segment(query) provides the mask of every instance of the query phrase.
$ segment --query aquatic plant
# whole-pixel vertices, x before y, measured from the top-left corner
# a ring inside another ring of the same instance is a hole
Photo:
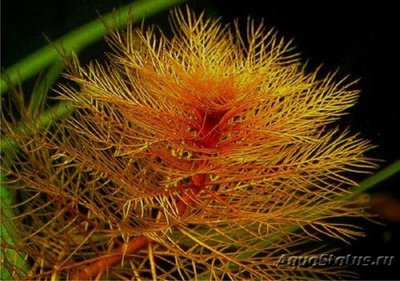
[[[43,279],[184,279],[225,279],[336,278],[337,271],[327,268],[294,268],[276,263],[282,254],[304,252],[303,244],[329,236],[346,241],[362,234],[357,226],[344,222],[345,218],[364,216],[363,209],[347,200],[355,183],[348,173],[367,173],[376,165],[364,153],[371,148],[369,142],[333,125],[357,99],[359,91],[353,88],[356,82],[338,78],[335,73],[322,77],[318,70],[307,73],[292,45],[261,25],[249,20],[245,38],[236,26],[223,26],[219,21],[195,15],[188,9],[174,11],[171,17],[173,36],[168,36],[153,28],[137,28],[130,24],[125,32],[112,32],[108,39],[112,52],[107,63],[96,62],[82,67],[75,56],[66,76],[71,83],[58,86],[59,98],[74,109],[66,119],[58,122],[37,122],[44,107],[43,103],[26,103],[21,92],[13,89],[15,104],[2,112],[2,133],[19,146],[19,150],[10,148],[3,156],[2,170],[7,177],[6,185],[18,200],[12,207],[15,216],[3,223],[14,243],[3,243],[3,251],[14,250],[14,255],[5,255],[2,262],[14,278]],[[16,265],[15,261],[19,256],[25,260],[28,268]]]

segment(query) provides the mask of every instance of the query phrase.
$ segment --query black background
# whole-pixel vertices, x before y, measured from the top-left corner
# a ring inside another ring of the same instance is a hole
[[[399,100],[400,90],[400,83],[399,45],[397,41],[400,36],[400,9],[396,8],[395,1],[316,1],[238,1],[208,1],[190,1],[190,5],[196,11],[205,10],[208,16],[221,17],[222,22],[230,22],[237,17],[243,25],[249,15],[257,20],[264,19],[266,26],[276,28],[281,35],[288,39],[294,38],[294,42],[304,61],[308,61],[310,70],[323,64],[323,72],[339,69],[339,76],[350,74],[353,79],[362,78],[358,85],[362,92],[359,102],[342,121],[345,127],[350,126],[354,132],[360,132],[363,137],[369,139],[378,146],[370,155],[383,160],[382,167],[400,158],[399,124],[400,116]],[[11,1],[2,1],[1,22],[1,65],[4,69],[48,43],[45,37],[54,40],[73,29],[110,11],[113,7],[117,8],[131,1],[89,0],[63,1],[59,0]],[[361,267],[355,268],[362,279],[400,279],[400,254],[398,245],[400,240],[400,223],[385,222],[383,226],[366,222],[362,225],[369,236],[353,242],[351,246],[339,244],[344,254],[385,255],[396,255],[393,266]],[[376,187],[372,192],[387,192],[400,199],[400,174]],[[84,63],[95,58],[103,58],[108,46],[101,42],[81,52],[79,56]],[[155,23],[168,29],[168,12],[163,12],[152,18],[147,19],[146,23]]]

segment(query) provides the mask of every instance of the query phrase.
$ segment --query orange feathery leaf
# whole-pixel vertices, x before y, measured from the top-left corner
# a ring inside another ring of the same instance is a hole
[[[20,144],[20,149],[2,157],[14,160],[11,166],[3,168],[8,178],[7,187],[14,192],[18,202],[12,207],[17,215],[11,219],[18,227],[13,231],[16,251],[24,255],[31,268],[25,277],[9,260],[4,263],[16,279],[98,279],[103,276],[113,279],[193,280],[197,278],[226,279],[335,278],[336,271],[323,268],[292,269],[289,265],[276,265],[280,254],[300,251],[307,240],[321,239],[324,235],[346,241],[362,233],[357,227],[343,222],[341,218],[364,215],[358,208],[336,198],[346,194],[355,183],[347,176],[354,172],[365,173],[376,165],[363,154],[372,147],[369,142],[336,127],[333,123],[355,104],[359,92],[347,78],[338,80],[335,73],[320,79],[318,70],[307,74],[291,44],[249,20],[246,37],[242,37],[237,27],[222,26],[218,21],[195,15],[187,9],[172,12],[173,37],[169,37],[152,29],[138,29],[129,25],[125,33],[114,32],[108,39],[113,50],[108,63],[102,64],[96,62],[82,68],[76,58],[67,75],[72,84],[59,86],[60,99],[70,101],[76,110],[70,117],[43,130],[32,130],[33,137],[25,137],[11,129],[16,121],[4,114],[4,133]]]

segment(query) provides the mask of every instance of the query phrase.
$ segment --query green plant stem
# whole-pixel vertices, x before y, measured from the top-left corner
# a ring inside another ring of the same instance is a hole
[[[76,52],[85,47],[100,39],[107,33],[107,28],[103,25],[106,21],[110,29],[124,27],[129,19],[137,21],[145,17],[151,16],[161,11],[169,8],[177,4],[185,2],[187,0],[141,0],[125,6],[98,19],[80,27],[51,44],[48,45],[29,56],[7,69],[4,73],[13,85],[20,83],[32,77],[51,64],[60,57],[60,54],[54,46],[60,46],[67,54],[73,51]],[[0,81],[0,93],[2,94],[8,90],[8,83],[2,78]]]
[[[48,70],[45,76],[39,79],[32,92],[30,99],[30,104],[29,108],[30,112],[34,117],[41,113],[42,109],[42,105],[44,105],[50,89],[52,87],[59,77],[64,68],[64,62],[60,60],[55,62]]]
[[[366,179],[353,189],[351,194],[337,197],[338,200],[351,200],[355,196],[360,194],[370,189],[380,183],[388,179],[394,175],[400,172],[400,160],[395,161],[395,162],[379,171]],[[245,260],[255,256],[261,252],[253,249],[252,251],[243,252],[237,255],[234,259],[241,260]],[[276,237],[273,237],[269,240],[265,240],[260,242],[257,246],[266,247],[270,245]],[[199,280],[206,279],[210,277],[210,271],[205,271],[199,276]],[[296,226],[292,226],[287,228],[286,232],[288,233],[298,231],[300,228]],[[238,264],[230,263],[229,266],[231,268],[236,268]]]
[[[48,126],[53,122],[63,118],[69,114],[73,111],[73,105],[69,102],[61,102],[42,113],[38,119],[38,125],[37,129],[44,128]],[[10,149],[14,149],[17,148],[17,144],[12,137],[2,136],[0,143],[0,151],[6,151]],[[19,134],[23,133],[27,136],[31,135],[32,133],[31,129],[24,124],[19,124],[15,130]]]
[[[384,181],[394,175],[400,172],[400,160],[397,160],[388,166],[382,169],[376,173],[364,180],[357,186],[354,188],[352,194],[347,195],[342,198],[346,200],[353,198],[354,196],[366,191],[378,184]]]

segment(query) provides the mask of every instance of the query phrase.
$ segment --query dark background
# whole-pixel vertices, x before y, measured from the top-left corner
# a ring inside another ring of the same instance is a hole
[[[400,90],[400,82],[399,46],[397,42],[400,35],[400,11],[396,6],[394,1],[282,1],[227,1],[190,1],[190,5],[197,11],[206,10],[207,15],[213,17],[220,16],[223,22],[230,22],[236,18],[244,25],[249,15],[258,20],[264,19],[266,26],[276,28],[282,36],[288,39],[294,38],[294,42],[304,61],[308,61],[310,70],[323,64],[322,72],[339,69],[339,76],[351,75],[353,79],[362,78],[358,85],[362,92],[359,102],[341,122],[346,126],[350,126],[354,132],[362,132],[363,137],[369,139],[378,146],[370,155],[385,161],[380,165],[385,166],[400,158],[399,124],[400,116],[399,100]],[[65,1],[59,0],[12,1],[1,1],[1,65],[4,69],[48,43],[45,37],[54,40],[73,29],[110,11],[113,7],[117,8],[132,1],[90,0]],[[359,267],[355,268],[362,279],[400,279],[400,223],[382,220],[383,225],[366,222],[362,223],[368,236],[353,242],[351,246],[338,244],[344,254],[361,254],[374,256],[383,255],[396,255],[393,266]],[[384,192],[395,198],[400,199],[400,174],[372,189],[372,193]],[[78,55],[84,63],[94,58],[104,58],[103,52],[108,49],[103,41],[85,50]],[[145,21],[168,28],[167,11]],[[33,82],[26,84],[28,88]]]

